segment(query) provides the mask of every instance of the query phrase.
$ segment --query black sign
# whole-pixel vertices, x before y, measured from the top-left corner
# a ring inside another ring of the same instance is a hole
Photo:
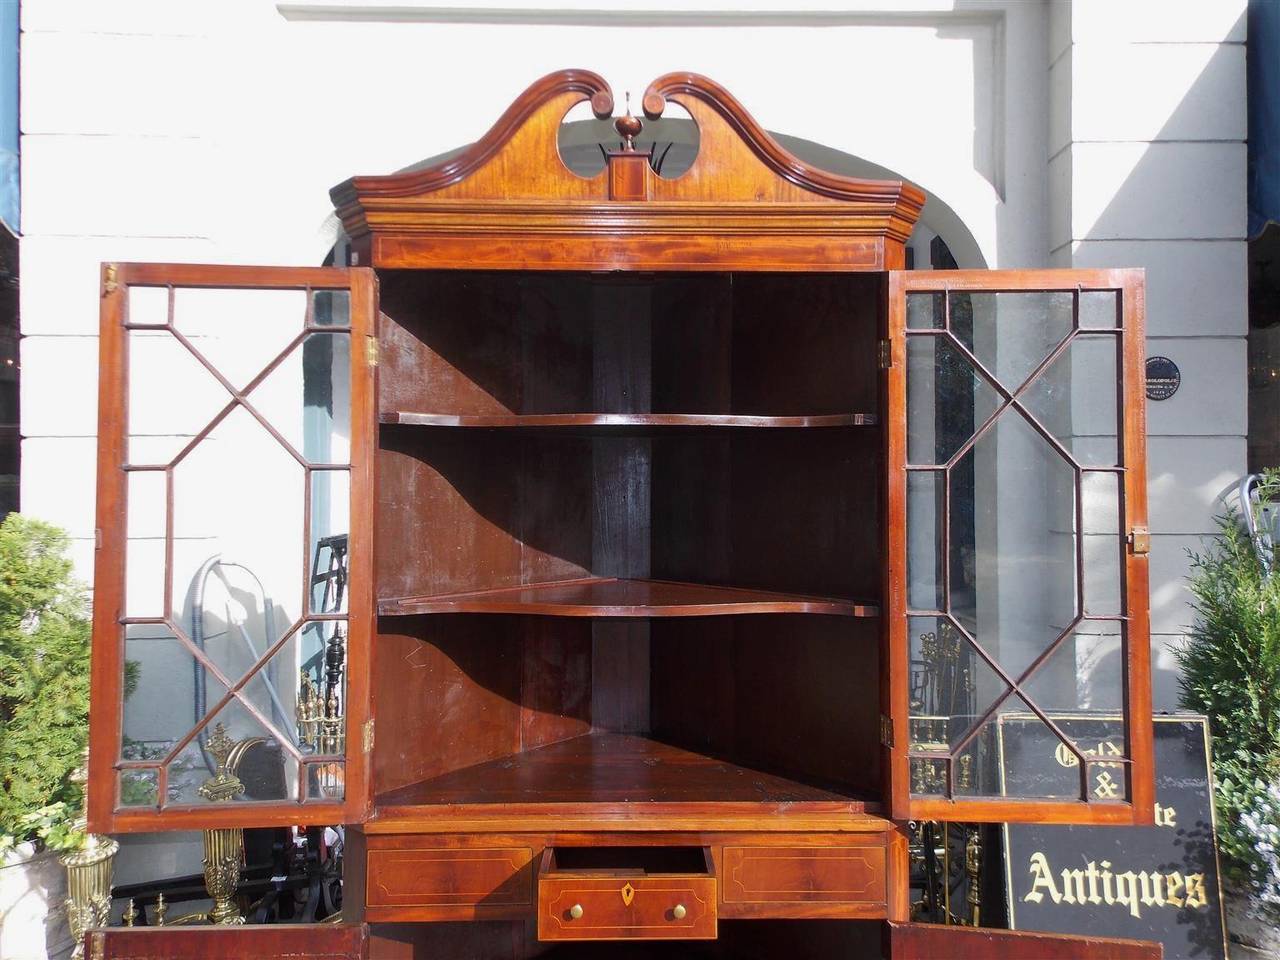
[[[1146,361],[1146,395],[1148,399],[1155,401],[1167,400],[1175,394],[1180,385],[1181,377],[1179,368],[1171,359],[1163,356],[1151,356]]]
[[[1062,826],[1012,823],[1003,828],[1009,925],[1015,929],[1161,941],[1165,958],[1226,958],[1226,937],[1219,882],[1209,765],[1209,736],[1205,717],[1183,716],[1155,717],[1156,827]],[[1063,773],[1079,774],[1076,758],[1036,716],[1019,714],[1001,717],[999,748],[1003,789],[1007,796],[1062,795]],[[1054,720],[1089,759],[1089,789],[1101,800],[1123,791],[1123,768],[1105,762],[1107,757],[1123,755],[1123,724],[1115,717],[1072,717]]]

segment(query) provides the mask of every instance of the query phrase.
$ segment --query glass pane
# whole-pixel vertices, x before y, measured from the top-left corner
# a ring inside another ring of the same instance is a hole
[[[130,286],[128,290],[127,313],[127,322],[131,324],[142,324],[154,326],[165,326],[168,322],[169,291],[167,287],[150,287]]]
[[[233,698],[214,714],[205,728],[181,752],[171,763],[169,769],[169,803],[184,805],[217,802],[247,802],[297,799],[297,762],[239,700]],[[243,785],[244,791],[223,801],[209,797],[211,782],[220,768],[220,748],[251,739],[259,742],[240,750],[238,764],[232,772]]]
[[[128,336],[128,410],[129,462],[136,464],[164,464],[172,460],[194,435],[200,432],[231,399],[230,395],[178,340],[165,331],[131,331]]]
[[[310,333],[249,396],[249,401],[296,452],[310,463],[348,463],[350,455],[350,335],[346,333]]]
[[[944,325],[944,294],[940,292],[933,293],[909,293],[906,298],[907,311],[906,324],[908,329],[941,329]]]
[[[174,325],[192,344],[235,388],[242,389],[303,331],[306,313],[306,292],[301,290],[196,288],[177,288],[174,292]]]
[[[1111,473],[1097,473],[1086,471],[1082,474],[1082,529],[1084,536],[1084,610],[1091,615],[1119,615],[1123,613],[1123,560],[1124,542],[1121,536],[1121,518],[1120,475]]]
[[[910,680],[910,738],[912,751],[928,753],[947,752],[966,734],[981,713],[985,712],[1009,687],[950,622],[942,618],[912,616],[909,620]]]
[[[119,803],[121,807],[154,807],[158,805],[158,772],[153,769],[126,769],[119,772]]]
[[[1079,758],[1039,719],[1027,712],[1010,712],[1003,717],[1000,731],[1003,761],[1003,792],[1005,796],[1077,799],[1081,796],[1081,774]],[[1124,724],[1117,714],[1083,716],[1049,716],[1086,760],[1086,792],[1089,800],[1106,802],[1127,799],[1124,754]]]
[[[1113,329],[1119,326],[1120,312],[1119,291],[1089,291],[1079,292],[1079,324],[1081,328],[1102,328]]]
[[[243,649],[245,635],[260,652],[280,637],[300,616],[304,594],[305,544],[303,525],[304,470],[250,414],[238,407],[174,468],[174,534],[183,542],[175,544],[171,612],[193,634],[211,638],[231,630],[230,648]]]
[[[907,459],[911,464],[945,464],[997,408],[1001,399],[996,390],[976,372],[972,365],[948,338],[934,335],[919,335],[907,337]]]
[[[347,557],[350,507],[350,471],[317,471],[311,473],[310,589],[311,613],[340,613],[347,611]]]
[[[324,763],[307,763],[307,788],[306,799],[312,802],[331,802],[340,801],[345,798],[345,764],[337,761]]]
[[[1055,651],[1045,660],[1022,686],[1024,695],[1044,712],[1055,715],[1086,711],[1117,713],[1123,708],[1123,648],[1119,622],[1094,622],[1083,623],[1081,628],[1064,639]]]
[[[320,290],[313,293],[313,322],[318,325],[350,327],[350,292],[346,290]]]
[[[926,611],[942,609],[943,603],[940,561],[942,550],[941,526],[943,515],[943,499],[946,477],[942,471],[909,471],[907,475],[907,546],[908,606],[914,610]]]
[[[129,617],[162,618],[165,612],[164,587],[165,546],[162,538],[131,538],[126,541],[126,553],[125,564],[126,574],[124,616]]]
[[[985,724],[982,731],[957,760],[957,795],[1060,799],[1079,799],[1081,795],[1080,771],[1069,746],[1015,694],[1008,699],[1000,711]],[[958,771],[967,764],[972,773],[963,786]]]
[[[1111,466],[1119,463],[1118,426],[1118,338],[1113,335],[1075,336],[1062,354],[1030,384],[1020,398],[1030,412],[1082,465]]]
[[[1015,676],[1071,624],[1076,616],[1075,471],[1015,410],[1007,410],[949,472],[950,581],[950,612],[1011,675]]]
[[[1090,800],[1096,802],[1126,802],[1129,798],[1127,764],[1119,762],[1088,762],[1088,771]],[[1123,746],[1123,741],[1119,741],[1119,746]]]
[[[912,794],[924,796],[947,796],[947,760],[913,757],[910,760],[911,788]]]
[[[1044,291],[1026,292],[952,292],[950,296],[950,329],[953,335],[973,353],[987,370],[1008,390],[1015,390],[1072,330],[1074,294],[1070,292]]]
[[[164,625],[125,625],[124,695],[121,759],[137,761],[162,761],[226,694],[226,689]]]
[[[338,754],[343,753],[341,737],[344,728],[341,724],[324,722],[341,718],[345,705],[345,680],[346,648],[344,623],[327,621],[305,624],[296,631],[245,688],[244,695],[260,709],[301,753],[315,753]]]

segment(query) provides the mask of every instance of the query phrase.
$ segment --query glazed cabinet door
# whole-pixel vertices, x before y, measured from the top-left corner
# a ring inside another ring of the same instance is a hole
[[[376,280],[368,269],[248,267],[125,263],[102,266],[97,529],[92,668],[89,826],[97,832],[190,828],[348,823],[363,820],[368,803],[366,745],[369,643],[372,627],[372,534]]]
[[[1127,270],[894,272],[889,277],[887,601],[888,695],[891,716],[886,730],[893,816],[902,819],[1148,824],[1154,818],[1147,564],[1142,272]]]

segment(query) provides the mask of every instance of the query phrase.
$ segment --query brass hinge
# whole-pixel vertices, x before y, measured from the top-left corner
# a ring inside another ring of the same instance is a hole
[[[882,745],[888,748],[893,748],[895,744],[894,731],[894,726],[891,718],[881,713],[880,718],[880,738]]]
[[[379,349],[377,337],[370,335],[366,336],[365,349],[365,353],[367,365],[371,367],[377,367],[379,363]]]
[[[364,723],[362,731],[362,744],[363,752],[367,754],[371,752],[374,744],[374,720],[371,718]]]
[[[893,364],[893,358],[892,341],[888,339],[881,339],[878,344],[878,356],[880,369],[886,370],[891,368]]]
[[[1128,536],[1127,540],[1131,547],[1132,551],[1135,555],[1148,555],[1150,551],[1150,535],[1147,527],[1134,527]]]
[[[104,297],[115,292],[118,288],[118,269],[116,264],[108,264],[104,267],[102,293]]]

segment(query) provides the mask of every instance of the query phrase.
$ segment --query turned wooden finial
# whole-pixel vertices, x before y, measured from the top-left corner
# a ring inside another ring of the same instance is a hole
[[[628,91],[625,96],[626,104],[626,111],[624,115],[615,119],[614,124],[615,129],[624,140],[624,150],[630,152],[635,150],[634,138],[639,135],[643,127],[643,123],[639,118],[632,115],[630,108],[630,95]]]

